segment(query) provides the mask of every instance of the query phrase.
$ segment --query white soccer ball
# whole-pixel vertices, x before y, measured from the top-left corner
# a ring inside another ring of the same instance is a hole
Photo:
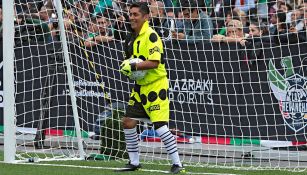
[[[132,80],[140,80],[144,78],[147,72],[147,70],[139,70],[137,71],[132,71],[131,75],[128,77]],[[130,63],[138,63],[143,62],[143,60],[139,58],[131,58],[130,60],[129,58]]]
[[[189,139],[189,143],[195,143],[195,139],[192,137],[190,138]]]

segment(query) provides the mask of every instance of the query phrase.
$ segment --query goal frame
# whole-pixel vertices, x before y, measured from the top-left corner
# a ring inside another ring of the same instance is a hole
[[[14,20],[14,1],[3,1],[3,33],[5,33],[7,37],[3,37],[3,43],[7,43],[3,47],[3,61],[4,65],[3,72],[5,72],[6,76],[3,76],[4,110],[4,163],[15,163],[19,161],[15,159],[16,151],[16,143],[15,102],[15,94],[14,61],[14,37],[15,33]],[[77,111],[76,95],[74,86],[73,81],[70,61],[69,57],[67,41],[65,33],[64,21],[62,16],[63,10],[62,5],[60,0],[56,0],[55,5],[59,21],[60,35],[67,74],[67,78],[69,89],[69,93],[71,101],[72,108],[77,139],[79,156],[78,159],[83,160],[85,159],[85,155],[81,133],[78,110]]]
[[[3,70],[6,74],[6,76],[3,76],[3,89],[4,119],[4,162],[9,163],[15,163],[16,142],[15,138],[16,138],[15,116],[14,97],[14,93],[15,89],[14,84],[14,29],[14,1],[3,1],[3,31],[6,35],[6,37],[3,37],[3,43],[7,43],[3,47],[3,64],[4,62]]]
[[[255,126],[250,123],[251,120],[246,116],[250,113],[240,113],[240,110],[238,110],[238,114],[235,114],[236,117],[242,117],[242,119],[248,119],[248,125],[241,126],[241,120],[238,120],[240,124],[239,129],[234,129],[235,125],[228,125],[232,132],[226,132],[219,134],[218,132],[210,132],[209,126],[214,126],[215,131],[217,131],[219,126],[227,130],[225,123],[216,122],[217,120],[214,119],[214,123],[209,119],[193,122],[193,120],[185,122],[191,124],[191,127],[187,127],[183,124],[182,126],[175,122],[185,119],[184,115],[193,118],[193,114],[196,114],[199,120],[203,116],[206,116],[208,114],[215,118],[215,113],[218,117],[223,117],[224,114],[228,117],[233,113],[224,113],[221,107],[222,112],[214,112],[215,109],[211,113],[204,110],[198,110],[198,105],[196,106],[196,112],[190,109],[190,99],[192,103],[199,104],[205,106],[206,104],[213,104],[212,94],[219,93],[219,100],[221,97],[227,97],[227,101],[230,103],[223,103],[219,101],[218,103],[214,104],[219,107],[227,105],[227,110],[231,109],[229,106],[234,106],[233,103],[228,100],[228,87],[225,85],[226,93],[221,92],[218,85],[221,84],[225,84],[218,78],[216,80],[212,79],[211,74],[216,74],[218,69],[215,67],[210,71],[206,69],[202,70],[200,64],[206,63],[204,65],[207,68],[215,61],[218,63],[224,62],[224,61],[228,63],[233,62],[232,58],[233,54],[230,54],[230,51],[234,48],[235,56],[239,57],[242,56],[241,53],[245,54],[244,60],[237,60],[248,68],[253,66],[253,59],[248,60],[246,54],[251,49],[240,48],[237,45],[232,45],[227,43],[227,60],[222,60],[225,56],[222,56],[224,54],[218,53],[219,56],[216,57],[216,52],[213,45],[218,45],[210,43],[210,47],[202,45],[203,48],[198,49],[196,42],[191,44],[195,45],[195,49],[193,45],[191,50],[188,43],[187,46],[179,45],[170,47],[165,46],[165,53],[167,56],[169,49],[172,55],[180,54],[179,60],[182,63],[178,64],[178,71],[177,71],[177,67],[167,69],[168,72],[169,70],[175,70],[175,74],[169,74],[169,80],[170,80],[170,94],[176,98],[170,98],[170,102],[173,103],[174,109],[171,109],[175,117],[176,117],[173,123],[174,126],[169,125],[175,129],[177,128],[184,127],[184,130],[178,132],[177,136],[188,136],[183,139],[189,138],[188,142],[185,140],[181,145],[178,146],[179,153],[183,155],[183,162],[184,160],[192,161],[192,159],[185,158],[189,156],[199,158],[201,157],[208,157],[208,162],[211,163],[209,159],[212,157],[215,158],[215,166],[224,167],[229,165],[218,165],[219,162],[216,160],[222,157],[224,162],[221,163],[227,163],[227,159],[231,160],[230,163],[238,163],[234,160],[239,159],[243,162],[244,159],[251,160],[257,164],[253,163],[249,166],[258,168],[257,161],[263,163],[261,160],[275,160],[280,162],[280,161],[296,161],[299,160],[298,163],[301,161],[307,162],[307,153],[303,155],[300,153],[299,157],[298,156],[290,156],[294,154],[298,154],[298,151],[281,150],[294,147],[294,149],[298,148],[300,145],[296,147],[296,142],[287,141],[282,140],[261,140],[262,136],[270,136],[269,134],[264,135],[259,134],[260,139],[255,139],[255,136],[251,134],[249,135],[242,133],[242,135],[234,134],[235,132],[232,131],[242,131],[243,128],[248,126],[248,131],[252,131]],[[110,99],[109,100],[105,91],[105,87],[112,93],[113,87],[106,85],[103,78],[107,78],[109,81],[111,77],[107,69],[96,72],[95,65],[99,66],[108,66],[107,62],[103,63],[97,61],[97,56],[111,57],[108,61],[111,61],[112,67],[112,73],[118,75],[120,83],[124,82],[121,77],[125,77],[119,73],[119,64],[123,58],[121,52],[117,59],[112,53],[115,53],[110,51],[109,53],[106,54],[98,49],[96,50],[86,49],[81,41],[80,43],[70,43],[69,37],[67,37],[68,32],[72,32],[74,34],[72,30],[75,30],[76,33],[76,27],[69,31],[64,27],[65,7],[61,0],[54,0],[53,9],[56,8],[59,30],[56,31],[59,32],[61,49],[59,53],[61,58],[61,71],[65,63],[64,78],[65,84],[64,83],[60,85],[64,87],[65,86],[65,91],[63,91],[63,94],[59,94],[66,97],[69,96],[69,101],[65,101],[65,103],[69,103],[69,119],[71,119],[69,125],[67,125],[74,133],[69,136],[70,141],[73,141],[73,144],[71,148],[70,145],[66,147],[59,144],[61,146],[57,147],[51,144],[50,149],[51,150],[54,148],[61,148],[74,150],[76,154],[70,157],[71,154],[60,153],[62,157],[59,156],[50,158],[48,155],[46,159],[36,157],[28,157],[33,155],[27,154],[24,158],[22,154],[19,158],[19,147],[20,145],[24,146],[23,143],[19,144],[18,133],[19,125],[18,103],[14,100],[18,99],[18,89],[16,89],[20,80],[14,78],[20,72],[25,74],[24,68],[19,71],[13,67],[16,66],[16,60],[18,61],[15,43],[17,48],[17,42],[14,40],[19,37],[15,33],[16,26],[14,26],[14,2],[7,1],[3,2],[3,11],[5,17],[3,23],[5,36],[4,39],[5,46],[3,46],[4,54],[3,58],[5,76],[3,77],[4,81],[4,163],[36,162],[36,161],[55,161],[55,160],[84,160],[92,156],[87,157],[90,146],[97,148],[103,147],[100,141],[92,142],[94,144],[89,146],[87,143],[87,139],[84,139],[82,132],[86,130],[82,122],[83,112],[80,109],[83,109],[83,105],[78,104],[80,102],[76,100],[83,99],[79,97],[81,91],[78,91],[83,81],[84,83],[93,83],[91,80],[91,76],[86,77],[86,73],[83,73],[81,76],[75,76],[74,65],[84,68],[73,62],[78,59],[74,59],[74,53],[70,51],[71,44],[76,44],[82,59],[88,64],[96,63],[92,65],[90,70],[88,70],[92,75],[95,75],[95,83],[94,83],[97,88],[99,86],[95,84],[96,83],[99,84],[100,91],[97,90],[98,93],[104,94],[104,100],[108,100],[109,103]],[[160,143],[140,142],[140,152],[146,153],[145,158],[154,160],[157,158],[168,160],[169,158]],[[261,78],[259,73],[262,72],[261,79],[263,75],[267,76],[267,73],[272,70],[266,70],[258,69],[255,71],[251,69],[241,69],[241,64],[239,64],[239,70],[233,68],[230,75],[234,75],[234,72],[250,70],[257,74],[257,77]],[[51,134],[51,128],[53,131],[60,131],[55,129],[54,125],[44,132],[50,134],[50,140],[53,141],[52,139],[59,139],[55,137],[63,136],[57,133],[53,135]],[[104,122],[107,117],[104,118],[99,115],[107,113],[99,108],[96,115],[96,112],[86,111],[99,119],[104,119]],[[266,104],[272,105],[273,114],[272,112],[265,112],[265,114],[269,114],[274,115],[280,112],[275,108],[277,103],[274,104],[267,103],[259,104],[258,102],[257,105],[261,105],[265,107]],[[104,45],[102,47],[111,48],[116,54],[124,50],[118,49],[116,42],[114,45]],[[197,62],[198,67],[195,68],[191,66],[191,70],[189,68],[186,69],[185,63],[191,63],[199,60],[203,62]],[[103,106],[103,109],[117,109],[118,106],[112,107],[112,103],[109,104],[110,106],[104,107],[101,103],[91,102],[99,107]],[[225,73],[230,73],[229,70],[226,71],[221,63],[219,66],[222,68],[223,80],[227,79],[228,76],[224,76]],[[195,93],[198,93],[198,90],[203,95],[198,98],[202,100],[199,102],[197,100],[194,102]],[[234,80],[232,76],[233,82],[229,82],[234,84],[230,84],[231,88],[237,89],[234,85],[237,84],[238,77]],[[166,63],[174,62],[177,65],[177,58],[176,59],[170,56]],[[127,95],[130,92],[123,88],[123,90],[119,90],[122,96]],[[203,54],[210,52],[208,58],[204,57],[209,60],[201,60],[199,58],[202,58]],[[230,95],[246,95],[242,92],[242,94],[236,91],[230,92]],[[182,103],[185,101],[178,97],[183,97],[188,101],[186,109]],[[194,54],[191,57],[190,50],[196,51],[196,59],[192,59]],[[43,90],[53,91],[49,89],[51,87],[45,83]],[[90,53],[96,53],[90,61],[87,51]],[[26,153],[37,153],[40,154],[39,150],[32,151],[25,150]],[[245,104],[244,108],[240,108],[247,111],[248,105],[253,105],[254,103]],[[207,129],[204,131],[201,130],[201,124],[208,126]],[[90,141],[94,138],[90,136],[98,136],[95,132],[94,135],[88,136],[94,132],[87,135]],[[256,92],[266,95],[266,93],[272,93],[271,89],[269,92],[255,91]],[[248,80],[246,83],[249,86],[254,83],[252,80]],[[182,118],[177,119],[176,112],[181,113]],[[176,105],[180,105],[183,109],[176,111]],[[43,121],[48,118],[40,116],[39,122]],[[225,51],[218,42],[220,50],[216,50],[220,52]],[[122,103],[121,98],[112,98],[112,99]],[[206,101],[204,98],[204,94],[211,95],[211,96],[206,96],[209,100]],[[213,91],[212,85],[216,85],[217,91]],[[57,115],[54,118],[59,118],[60,115],[66,117],[66,114]],[[32,147],[32,138],[30,138],[29,147]],[[154,155],[152,156],[147,153],[154,153],[157,152],[157,156]],[[273,52],[273,47],[270,46],[268,51]],[[242,107],[242,104],[236,101],[236,105]],[[199,132],[198,129],[193,128],[193,126],[198,125],[199,126]],[[248,75],[248,78],[256,74],[243,74]],[[246,78],[247,76],[240,76],[240,79],[244,82],[242,77]],[[184,60],[180,58],[185,58],[184,55],[190,59]],[[180,71],[185,71],[184,74],[176,73]],[[238,165],[238,168],[242,168],[243,163]],[[101,123],[97,124],[95,123],[95,126],[100,127]],[[253,52],[260,48],[252,48]],[[268,58],[271,59],[270,56],[264,56],[266,60]],[[99,76],[103,77],[101,80],[97,81]],[[82,82],[74,81],[79,78]],[[130,88],[129,80],[126,85]],[[255,115],[258,115],[256,108],[253,106],[256,112]],[[37,131],[44,131],[45,127]],[[66,140],[62,142],[66,144],[69,141]],[[77,39],[86,39],[80,36]],[[232,69],[235,65],[229,64]],[[263,117],[266,120],[267,127],[269,122],[267,122],[266,117]],[[37,140],[44,140],[44,139],[38,139],[33,141],[36,143]],[[273,166],[271,164],[269,168],[276,168]],[[21,58],[26,58],[27,56],[23,55]],[[86,124],[94,124],[86,121]],[[66,128],[66,125],[58,125]],[[116,156],[113,157],[122,158],[122,156]],[[271,67],[275,68],[275,65],[272,64]],[[283,56],[276,56],[276,59]],[[259,82],[266,82],[266,81],[259,80]],[[122,41],[119,46],[123,46]],[[38,94],[42,96],[44,95],[44,93]],[[36,119],[30,121],[37,122]],[[277,75],[278,71],[273,72]],[[61,130],[62,131],[71,131],[71,130]],[[113,64],[114,59],[117,62]],[[244,96],[244,100],[246,102],[246,97]],[[189,143],[198,143],[194,145]],[[103,113],[98,114],[101,110]],[[172,44],[172,40],[168,44]],[[258,131],[262,129],[256,128]],[[106,71],[106,74],[103,74],[104,71]],[[245,86],[242,86],[244,91]],[[118,92],[118,89],[115,89],[116,92]],[[33,108],[28,109],[33,111]],[[147,124],[144,124],[148,129]],[[258,119],[257,119],[257,126],[258,126]],[[162,158],[158,156],[163,155]],[[198,160],[199,162],[196,163],[203,163]],[[254,91],[251,92],[255,95]],[[44,63],[43,66],[47,66]],[[116,81],[114,86],[116,87]],[[181,90],[183,93],[179,93]],[[112,116],[112,112],[109,115]],[[87,131],[93,131],[89,129]],[[72,139],[71,135],[74,135]],[[110,136],[114,140],[117,140]],[[64,138],[66,135],[63,134]],[[43,51],[48,51],[48,49]],[[255,57],[257,57],[255,52]],[[103,77],[103,75],[108,75]],[[39,99],[44,99],[44,97]],[[232,124],[232,119],[230,119]],[[75,123],[71,125],[70,123]],[[277,167],[281,169],[282,167]],[[43,57],[45,54],[42,54]],[[181,65],[183,68],[180,68]],[[84,88],[86,90],[85,85]]]

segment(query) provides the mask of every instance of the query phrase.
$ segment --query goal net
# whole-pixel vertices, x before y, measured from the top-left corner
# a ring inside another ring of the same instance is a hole
[[[181,160],[187,165],[200,166],[274,168],[306,168],[306,154],[307,96],[306,61],[307,51],[306,39],[307,3],[301,1],[290,4],[285,1],[258,1],[254,4],[249,1],[236,1],[234,5],[223,1],[205,1],[201,3],[190,1],[150,1],[150,24],[163,39],[164,49],[164,56],[170,82],[169,95],[171,109],[169,127],[177,140]],[[15,127],[10,130],[16,132],[16,139],[14,157],[16,161],[79,159],[127,160],[124,137],[120,121],[124,114],[131,90],[135,83],[119,73],[119,66],[124,59],[125,38],[131,33],[128,9],[132,1],[90,0],[16,0],[15,5],[14,69],[15,105]],[[160,163],[170,160],[159,138],[149,123],[139,122],[138,127],[141,161],[146,162]],[[3,135],[3,120],[1,116],[0,130]]]

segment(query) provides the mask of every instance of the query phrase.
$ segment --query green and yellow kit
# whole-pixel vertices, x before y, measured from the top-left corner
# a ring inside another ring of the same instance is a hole
[[[139,35],[135,36],[127,37],[126,44],[125,52],[127,58],[139,58],[144,61],[149,60],[155,61],[159,61],[159,64],[157,68],[148,70],[144,78],[136,81],[135,86],[132,91],[129,101],[126,113],[126,116],[131,118],[138,119],[150,119],[151,122],[165,121],[168,122],[169,120],[169,105],[168,92],[169,84],[165,67],[163,55],[164,54],[162,41],[158,35],[149,25],[147,20],[143,25]]]

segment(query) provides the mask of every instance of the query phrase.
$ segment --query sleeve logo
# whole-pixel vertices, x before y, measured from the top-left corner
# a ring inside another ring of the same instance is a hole
[[[155,52],[159,52],[160,54],[160,50],[158,46],[153,47],[155,48],[149,49],[149,55],[151,55]]]

